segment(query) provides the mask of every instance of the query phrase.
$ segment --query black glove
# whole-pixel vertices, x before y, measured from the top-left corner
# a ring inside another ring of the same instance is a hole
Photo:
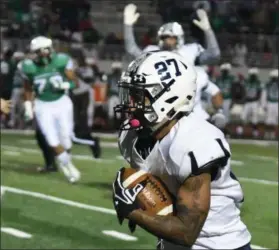
[[[144,182],[137,184],[134,188],[130,189],[126,189],[123,187],[121,178],[124,170],[126,168],[121,168],[117,173],[116,178],[113,184],[113,201],[117,216],[120,224],[122,224],[123,220],[128,217],[129,214],[134,210],[139,208],[137,203],[136,200],[137,195],[143,190],[145,186]],[[135,224],[134,226],[132,222],[129,222],[129,227],[131,231],[135,231]]]
[[[133,233],[134,232],[136,228],[136,224],[131,220],[129,220],[128,225],[130,232]]]

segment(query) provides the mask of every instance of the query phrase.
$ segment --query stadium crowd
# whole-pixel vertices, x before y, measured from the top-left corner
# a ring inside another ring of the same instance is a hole
[[[121,34],[109,33],[104,37],[94,24],[94,19],[91,15],[92,7],[91,2],[86,0],[76,1],[30,1],[10,0],[1,5],[2,13],[6,13],[8,22],[1,26],[2,38],[4,50],[1,51],[1,97],[7,100],[12,99],[13,105],[10,115],[2,114],[0,126],[10,128],[25,128],[31,126],[22,120],[23,113],[22,106],[23,84],[16,70],[17,63],[24,58],[32,56],[28,50],[30,38],[40,34],[51,37],[56,45],[56,50],[68,53],[72,56],[76,64],[76,72],[81,82],[80,87],[72,92],[71,96],[75,106],[75,116],[76,126],[82,126],[86,124],[89,128],[115,129],[116,125],[113,116],[113,107],[118,103],[117,90],[117,82],[121,73],[123,57],[115,56],[116,46],[121,46],[121,54],[125,54],[124,42]],[[191,21],[195,16],[195,10],[202,7],[208,12],[219,43],[222,55],[220,65],[220,70],[216,71],[214,65],[207,69],[212,81],[216,83],[222,91],[227,108],[227,119],[230,125],[237,123],[235,130],[237,135],[243,136],[245,124],[252,125],[251,135],[255,137],[263,137],[274,138],[278,117],[274,115],[272,122],[264,116],[269,112],[278,112],[278,106],[273,105],[272,111],[268,111],[266,100],[266,89],[278,80],[278,71],[271,69],[268,84],[261,82],[259,76],[261,71],[258,63],[263,67],[275,68],[277,59],[266,65],[262,62],[268,62],[276,57],[276,42],[272,36],[278,32],[278,13],[275,11],[279,1],[257,1],[241,3],[237,1],[172,1],[171,5],[168,0],[162,1],[147,1],[150,5],[154,6],[164,22],[175,20],[181,22],[185,31],[185,41],[193,37],[203,45],[203,33],[193,26]],[[139,46],[144,47],[150,44],[156,44],[157,28],[150,26],[148,31],[139,38]],[[111,72],[105,72],[99,68],[98,60],[109,54],[108,58],[113,59]],[[245,66],[248,77],[233,72],[232,67]],[[203,96],[203,101],[206,108],[210,109],[209,101],[207,96]],[[275,101],[278,105],[278,88],[274,91]],[[260,132],[263,126],[266,133]],[[248,39],[258,39],[252,42]],[[264,18],[268,15],[272,18]]]
[[[193,37],[203,44],[203,34],[193,25],[189,25],[195,16],[195,9],[202,7],[206,9],[212,21],[212,25],[219,41],[222,54],[224,59],[232,58],[232,63],[236,66],[243,66],[255,64],[261,66],[258,64],[276,66],[278,62],[276,54],[277,50],[279,25],[278,27],[278,0],[266,1],[257,0],[251,1],[218,1],[214,0],[198,1],[168,1],[170,0],[156,1],[145,1],[155,7],[163,22],[174,21],[181,23],[185,30],[188,30],[186,40]],[[119,57],[124,54],[124,48],[123,34],[117,31],[106,34],[94,23],[94,16],[91,15],[92,7],[89,0],[76,1],[72,0],[62,1],[30,1],[10,0],[1,4],[2,21],[1,28],[3,38],[15,38],[28,39],[39,34],[47,36],[61,41],[100,45],[105,44],[113,47],[107,49],[111,53],[96,51],[94,53],[99,53],[101,57]],[[156,41],[156,28],[148,23],[148,20],[144,20],[142,25],[149,26],[149,30],[143,34],[138,35],[139,44],[143,47]],[[115,50],[119,51],[118,55],[113,55]]]
[[[233,74],[232,70],[233,66],[229,63],[220,64],[219,70],[214,66],[206,67],[211,80],[216,83],[222,92],[224,100],[225,112],[230,125],[237,125],[236,132],[238,136],[243,136],[244,131],[243,128],[245,124],[252,125],[252,134],[255,138],[260,136],[259,132],[264,124],[266,134],[260,135],[270,138],[275,138],[275,133],[278,122],[278,117],[274,114],[278,113],[278,90],[273,85],[278,83],[278,70],[270,70],[270,79],[266,82],[262,82],[259,77],[260,69],[256,68],[249,68],[247,71],[247,77],[241,74]],[[114,61],[111,66],[111,72],[103,72],[95,61],[90,60],[81,52],[72,55],[76,64],[76,71],[81,83],[79,88],[73,91],[72,96],[75,106],[75,120],[76,126],[80,126],[81,131],[86,125],[91,129],[114,130],[117,126],[114,119],[113,107],[118,103],[118,90],[117,83],[122,71],[122,63],[118,61]],[[16,68],[17,63],[24,58],[28,57],[31,55],[9,49],[5,51],[1,65],[1,82],[2,98],[9,100],[12,99],[13,105],[10,115],[2,114],[1,121],[1,126],[8,128],[28,128],[31,124],[25,124],[23,118],[23,83],[17,73]],[[267,105],[266,89],[270,87],[274,88],[274,96],[269,98],[274,99],[275,106],[270,110]],[[210,101],[208,96],[203,95],[203,105],[210,113]],[[267,120],[266,115],[269,117]]]

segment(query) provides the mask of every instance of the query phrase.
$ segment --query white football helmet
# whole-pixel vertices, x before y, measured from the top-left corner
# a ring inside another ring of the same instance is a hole
[[[196,81],[197,75],[195,69],[182,57],[175,53],[167,51],[156,51],[143,54],[139,57],[130,63],[126,71],[122,75],[119,84],[120,105],[117,105],[114,109],[115,113],[119,112],[129,114],[134,118],[138,120],[141,125],[156,130],[168,121],[174,119],[180,113],[190,113],[193,109],[196,91]]]
[[[278,78],[278,69],[273,69],[275,70],[271,70],[269,74],[270,78]]]
[[[31,40],[30,46],[30,50],[31,52],[35,52],[47,49],[52,49],[52,40],[46,37],[42,36],[38,36]]]
[[[258,75],[259,73],[259,72],[258,68],[254,67],[255,68],[251,68],[248,70],[248,74],[251,75]]]
[[[182,27],[179,23],[175,22],[171,22],[165,24],[160,27],[157,34],[159,42],[158,46],[162,49],[164,45],[164,41],[163,38],[169,36],[178,38],[177,39],[176,49],[178,49],[184,45],[184,32]]]
[[[231,71],[232,67],[230,63],[224,63],[220,65],[220,70],[223,71],[224,70]]]

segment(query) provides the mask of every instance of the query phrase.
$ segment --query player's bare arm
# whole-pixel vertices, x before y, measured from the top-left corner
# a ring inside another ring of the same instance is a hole
[[[221,92],[219,91],[218,93],[213,96],[212,97],[212,103],[215,109],[217,110],[221,108],[222,108],[223,104],[223,97]]]
[[[217,110],[222,109],[223,105],[223,97],[222,92],[218,86],[214,83],[212,81],[208,81],[208,82],[204,91],[209,95],[211,96],[211,100],[212,104],[216,111]]]
[[[68,80],[72,81],[75,85],[76,86],[78,86],[78,79],[76,74],[74,70],[67,70],[66,68],[65,73],[65,74]]]
[[[32,86],[28,80],[25,80],[24,83],[24,104],[25,112],[24,117],[25,115],[25,120],[28,121],[33,119],[33,110],[32,103],[34,95],[33,96],[33,91]]]
[[[24,100],[27,101],[32,101],[33,93],[32,86],[26,79],[24,82]]]
[[[24,88],[24,100],[27,101],[33,101],[34,99],[34,93],[32,85],[29,80],[25,79],[23,84]]]
[[[202,173],[200,175],[188,178],[179,189],[177,196],[177,200],[175,205],[176,209],[176,216],[150,216],[144,211],[139,209],[132,211],[128,217],[131,220],[152,234],[156,236],[177,244],[189,246],[193,245],[197,238],[202,228],[208,213],[210,205],[210,186],[211,178],[209,173]]]

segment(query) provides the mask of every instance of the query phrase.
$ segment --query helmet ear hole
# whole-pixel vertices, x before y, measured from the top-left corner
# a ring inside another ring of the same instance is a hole
[[[190,96],[189,94],[186,98],[190,101],[192,98],[191,94]]]
[[[175,97],[172,97],[166,100],[165,102],[170,104],[177,100],[178,98],[178,96],[173,96]]]

